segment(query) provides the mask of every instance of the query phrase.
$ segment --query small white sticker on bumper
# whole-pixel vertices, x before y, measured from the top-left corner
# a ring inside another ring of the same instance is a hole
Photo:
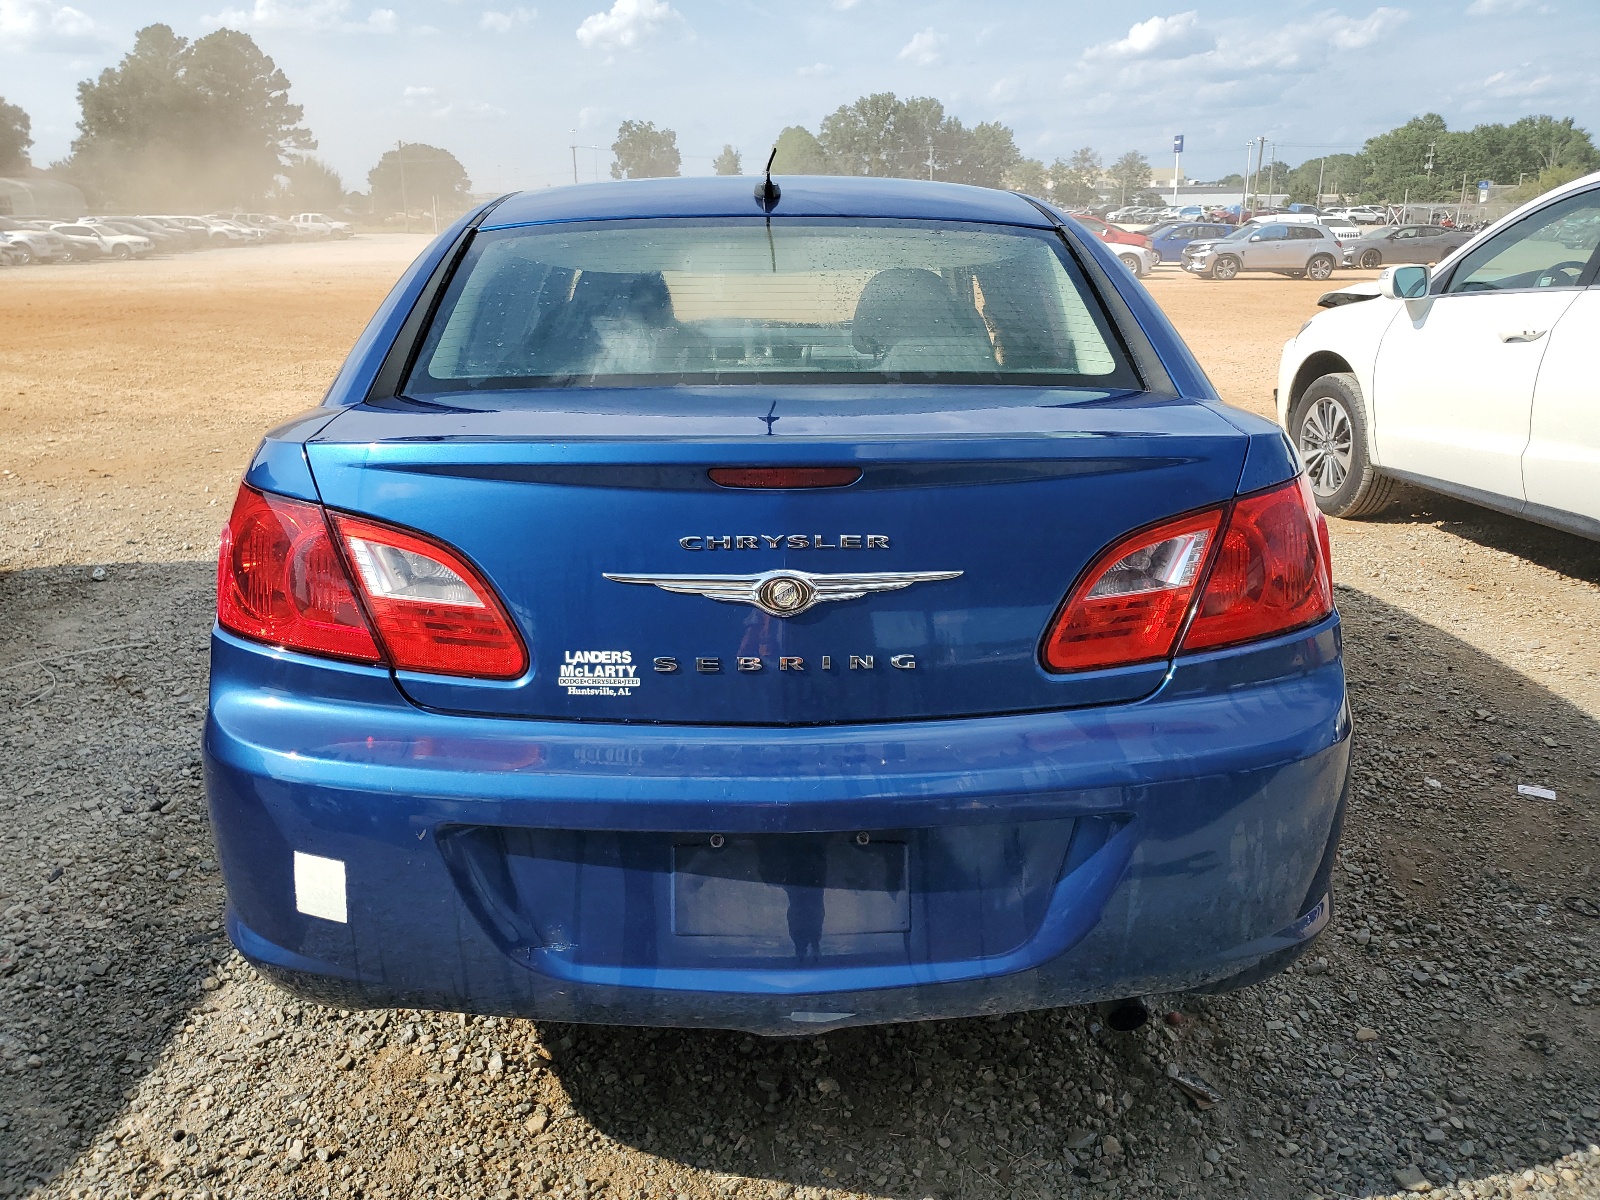
[[[294,852],[294,880],[296,908],[301,913],[340,923],[347,923],[347,910],[345,864],[341,860]]]

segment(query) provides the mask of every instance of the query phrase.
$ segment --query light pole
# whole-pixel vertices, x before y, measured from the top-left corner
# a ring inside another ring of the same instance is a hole
[[[1181,166],[1181,157],[1184,147],[1184,134],[1174,135],[1173,144],[1173,149],[1175,157],[1175,164],[1174,168],[1172,202],[1174,207],[1178,207],[1179,193],[1179,181]]]
[[[403,141],[397,141],[397,161],[399,169],[402,194],[402,204],[405,232],[409,234],[409,210],[404,160]]]

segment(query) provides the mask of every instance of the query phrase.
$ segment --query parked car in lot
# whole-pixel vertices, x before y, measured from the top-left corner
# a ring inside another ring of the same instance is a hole
[[[19,246],[15,246],[6,240],[4,232],[0,232],[0,267],[11,267],[28,265],[32,260],[31,254]]]
[[[1408,482],[1600,540],[1600,406],[1595,403],[1593,348],[1600,336],[1600,291],[1593,286],[1600,267],[1600,174],[1594,174],[1538,198],[1477,235],[1431,270],[1425,265],[1388,266],[1380,280],[1324,296],[1325,310],[1284,347],[1277,390],[1278,414],[1305,461],[1320,508],[1333,516],[1369,516],[1388,505],[1397,483]],[[1571,246],[1560,234],[1571,227],[1588,229],[1588,240]]]
[[[1232,227],[1222,223],[1190,221],[1159,226],[1149,231],[1148,235],[1152,247],[1157,253],[1161,262],[1181,263],[1183,249],[1192,242],[1199,240],[1216,240],[1225,237],[1232,231]]]
[[[1470,233],[1434,225],[1407,225],[1403,226],[1385,226],[1367,230],[1355,238],[1345,241],[1343,247],[1343,260],[1346,265],[1372,269],[1396,263],[1436,263],[1471,239]]]
[[[780,190],[715,176],[539,190],[481,205],[435,241],[386,299],[320,408],[268,434],[245,474],[220,550],[204,771],[234,946],[284,987],[340,1007],[416,1006],[621,1024],[688,1025],[778,1033],[1240,987],[1280,971],[1327,928],[1351,737],[1324,525],[1281,431],[1221,402],[1168,323],[1103,242],[1050,206],[1004,191],[887,178],[781,178]]]
[[[13,248],[13,257],[22,257],[25,264],[35,262],[65,262],[71,258],[71,249],[59,235],[34,226],[30,223],[11,217],[0,217],[0,238],[8,242]]]
[[[1130,232],[1094,215],[1086,213],[1073,213],[1070,218],[1077,221],[1094,235],[1107,244],[1150,247],[1150,239],[1142,234]]]
[[[91,259],[106,257],[125,259],[148,256],[155,249],[151,239],[138,235],[112,232],[85,224],[58,224],[51,227],[53,232],[62,237],[72,250],[74,258]]]
[[[1348,217],[1334,216],[1324,216],[1319,223],[1330,231],[1339,242],[1347,244],[1361,237],[1364,229]]]
[[[1330,230],[1318,225],[1268,222],[1264,224],[1245,224],[1222,239],[1194,241],[1183,250],[1182,263],[1185,270],[1213,279],[1228,280],[1245,271],[1272,271],[1291,276],[1327,280],[1342,260],[1341,246]]]
[[[1138,278],[1143,278],[1149,275],[1161,261],[1158,254],[1152,247],[1121,244],[1113,247],[1114,252],[1124,265]]]
[[[336,220],[319,213],[308,212],[295,215],[288,219],[293,223],[320,236],[336,238],[345,238],[353,235],[354,229],[349,223]]]

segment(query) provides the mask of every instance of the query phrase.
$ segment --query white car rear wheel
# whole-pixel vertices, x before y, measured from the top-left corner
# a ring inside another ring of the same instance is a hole
[[[1129,254],[1124,254],[1119,256],[1121,260],[1136,277],[1142,277],[1143,273],[1143,267],[1141,259],[1137,255]]]

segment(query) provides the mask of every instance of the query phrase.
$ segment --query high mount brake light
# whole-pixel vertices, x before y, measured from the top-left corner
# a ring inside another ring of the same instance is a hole
[[[369,663],[383,659],[319,506],[241,487],[228,524],[223,531],[218,566],[218,621],[222,627],[241,636],[291,649]]]
[[[507,680],[523,675],[529,661],[522,640],[492,589],[458,553],[439,543],[411,532],[360,518],[334,513],[331,518],[354,566],[366,605],[393,666],[401,670]]]
[[[785,468],[712,468],[707,472],[710,479],[721,487],[744,489],[790,489],[842,487],[855,483],[862,475],[860,467],[789,467]]]
[[[499,600],[480,575],[455,552],[422,536],[364,519],[332,514],[331,523],[343,545],[342,555],[330,528],[330,516],[318,505],[242,487],[223,537],[218,570],[218,622],[229,632],[289,649],[426,673],[505,679],[521,676],[529,663],[525,647]]]
[[[1043,662],[1049,670],[1066,672],[1131,665],[1273,636],[1320,620],[1333,610],[1328,530],[1304,475],[1286,484],[1235,500],[1230,509],[1211,509],[1141,530],[1119,541],[1097,559],[1059,611],[1043,644]],[[1174,644],[1188,622],[1180,647]]]
[[[1187,652],[1235,644],[1275,635],[1322,619],[1334,608],[1327,524],[1317,507],[1307,478],[1303,475],[1290,483],[1236,500],[1194,619],[1184,639],[1182,650]]]
[[[1219,507],[1136,532],[1112,546],[1096,560],[1060,610],[1044,643],[1044,664],[1053,671],[1078,671],[1133,664],[1169,658],[1183,625],[1223,514]]]

